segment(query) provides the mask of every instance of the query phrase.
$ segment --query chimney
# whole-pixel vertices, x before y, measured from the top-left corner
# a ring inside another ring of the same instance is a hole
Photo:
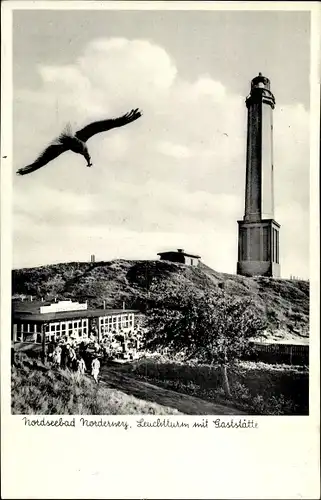
[[[123,310],[125,310],[125,301],[123,301]]]
[[[91,263],[95,263],[95,256],[93,253],[91,256]]]
[[[31,303],[33,300],[33,296],[31,294],[30,299]]]
[[[106,309],[106,300],[104,300],[103,303],[103,309]]]
[[[178,251],[180,253],[184,253],[184,249],[179,248]]]

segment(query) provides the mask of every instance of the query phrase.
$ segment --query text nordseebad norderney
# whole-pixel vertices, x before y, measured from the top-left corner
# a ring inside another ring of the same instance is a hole
[[[237,418],[225,419],[217,418],[213,420],[206,418],[199,419],[191,422],[186,422],[164,418],[148,419],[140,418],[132,422],[136,428],[169,428],[173,429],[182,428],[206,428],[213,427],[217,429],[253,429],[258,428],[258,423],[252,419],[244,418]],[[125,420],[108,420],[101,418],[95,419],[80,417],[78,422],[75,417],[70,419],[66,419],[62,417],[58,418],[50,419],[46,417],[36,418],[23,417],[22,419],[25,425],[31,427],[75,427],[116,428],[123,428],[125,431],[133,426]]]

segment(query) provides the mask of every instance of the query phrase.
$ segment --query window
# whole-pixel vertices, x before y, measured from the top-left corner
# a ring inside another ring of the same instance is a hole
[[[108,331],[109,326],[111,318],[109,316],[99,317],[99,325],[100,333],[103,334]]]
[[[269,228],[267,227],[263,227],[263,261],[268,261],[269,259]]]
[[[240,260],[242,261],[247,260],[247,238],[248,232],[247,234],[247,229],[241,228],[240,231],[240,237],[239,260]]]
[[[279,263],[279,234],[277,230],[278,229],[273,228],[272,231],[272,244],[273,254],[272,258],[273,262],[278,263]]]
[[[250,247],[250,260],[255,261],[259,261],[260,259],[260,228],[256,227],[250,227],[249,232],[250,230],[250,243],[249,241]]]

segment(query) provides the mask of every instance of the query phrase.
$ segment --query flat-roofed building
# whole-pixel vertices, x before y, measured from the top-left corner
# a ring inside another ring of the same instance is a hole
[[[88,338],[91,332],[95,332],[99,341],[104,334],[111,331],[118,332],[128,332],[134,328],[136,315],[138,315],[138,311],[130,309],[88,309],[87,303],[72,302],[71,300],[58,301],[60,302],[51,303],[30,301],[19,302],[13,301],[12,306],[12,340],[21,342],[28,340],[36,342],[41,342],[44,333],[46,337],[46,341],[50,341],[63,339],[68,339],[72,336],[79,342]]]
[[[198,266],[201,258],[199,255],[195,255],[187,253],[182,249],[177,249],[177,251],[171,251],[161,252],[156,255],[160,255],[160,260],[165,260],[177,263],[181,263],[187,265],[194,266]]]

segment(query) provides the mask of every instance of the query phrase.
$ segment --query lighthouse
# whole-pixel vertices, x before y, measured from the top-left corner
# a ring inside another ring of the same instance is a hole
[[[246,181],[245,186],[245,207],[243,220],[238,221],[238,251],[237,274],[245,276],[267,276],[280,277],[279,250],[279,234],[280,226],[274,219],[274,176],[273,153],[273,112],[275,105],[275,99],[270,89],[270,80],[260,73],[251,82],[251,90],[245,102],[248,110],[247,127]]]

